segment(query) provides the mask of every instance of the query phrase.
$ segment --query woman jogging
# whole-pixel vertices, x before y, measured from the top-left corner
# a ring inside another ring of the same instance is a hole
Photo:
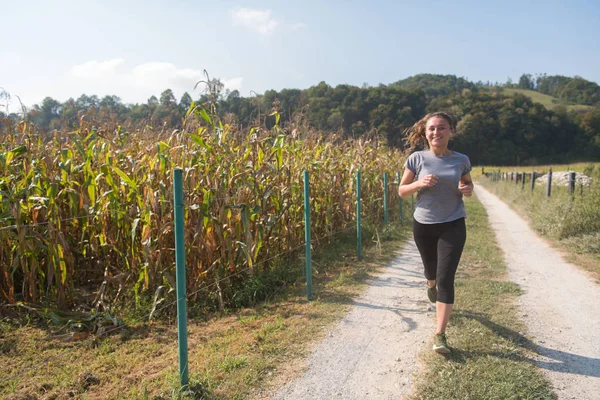
[[[437,325],[434,340],[433,351],[444,354],[450,352],[445,333],[454,302],[454,279],[466,238],[465,218],[466,214],[462,196],[472,196],[473,184],[470,176],[471,166],[468,157],[463,154],[448,149],[448,141],[454,133],[454,124],[452,119],[447,113],[438,112],[427,115],[406,131],[409,151],[423,144],[427,149],[414,152],[408,157],[398,191],[402,199],[418,192],[414,216],[413,236],[424,265],[425,276],[427,280],[427,296],[432,303],[436,303]]]

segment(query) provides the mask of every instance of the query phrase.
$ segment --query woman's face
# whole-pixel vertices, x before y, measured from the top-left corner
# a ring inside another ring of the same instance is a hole
[[[441,117],[432,117],[427,121],[426,126],[426,138],[429,144],[429,148],[446,148],[450,137],[453,132],[448,121]]]

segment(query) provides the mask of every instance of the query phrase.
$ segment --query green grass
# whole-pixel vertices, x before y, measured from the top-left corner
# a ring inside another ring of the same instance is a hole
[[[567,104],[556,98],[552,96],[548,95],[532,90],[513,88],[504,88],[502,92],[508,95],[521,94],[531,98],[533,102],[539,103],[543,105],[549,109],[553,109],[559,106],[565,106],[568,111],[584,111],[588,110],[592,108],[591,106],[583,105],[575,105]]]
[[[429,343],[421,355],[424,363],[424,372],[418,377],[412,399],[434,400],[462,399],[555,399],[547,380],[531,361],[532,357],[531,343],[524,333],[525,328],[519,317],[516,301],[521,292],[518,286],[506,280],[506,268],[502,254],[495,240],[495,236],[489,225],[485,211],[477,198],[467,199],[467,243],[457,275],[456,288],[456,302],[447,333],[453,352],[447,357],[438,355],[430,350]]]

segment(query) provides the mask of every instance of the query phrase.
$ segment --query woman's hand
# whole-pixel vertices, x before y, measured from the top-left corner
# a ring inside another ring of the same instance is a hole
[[[466,183],[464,182],[460,182],[458,190],[466,197],[470,197],[472,195],[473,189],[473,183],[471,182]]]
[[[466,197],[470,197],[472,194],[474,185],[471,178],[470,173],[467,173],[467,174],[461,177],[459,184],[459,191]]]
[[[434,186],[437,182],[438,181],[438,177],[434,174],[430,174],[425,176],[419,181],[420,183],[420,188],[426,188]]]

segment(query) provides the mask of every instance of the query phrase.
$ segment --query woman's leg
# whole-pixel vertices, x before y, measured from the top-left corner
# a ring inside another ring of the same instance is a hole
[[[428,282],[428,286],[431,287],[435,285],[438,261],[438,253],[437,249],[438,245],[438,238],[436,234],[434,225],[422,224],[414,220],[413,227],[413,236],[424,266],[424,274]]]
[[[438,299],[436,303],[437,319],[437,326],[436,333],[445,333],[453,306],[454,300],[454,283],[456,271],[460,260],[466,239],[466,230],[464,217],[460,219],[445,224],[444,229],[440,236],[437,247],[438,258],[437,273]]]
[[[445,333],[446,329],[450,316],[454,304],[443,303],[437,300],[436,305],[437,323],[436,330],[436,334],[441,333]]]

